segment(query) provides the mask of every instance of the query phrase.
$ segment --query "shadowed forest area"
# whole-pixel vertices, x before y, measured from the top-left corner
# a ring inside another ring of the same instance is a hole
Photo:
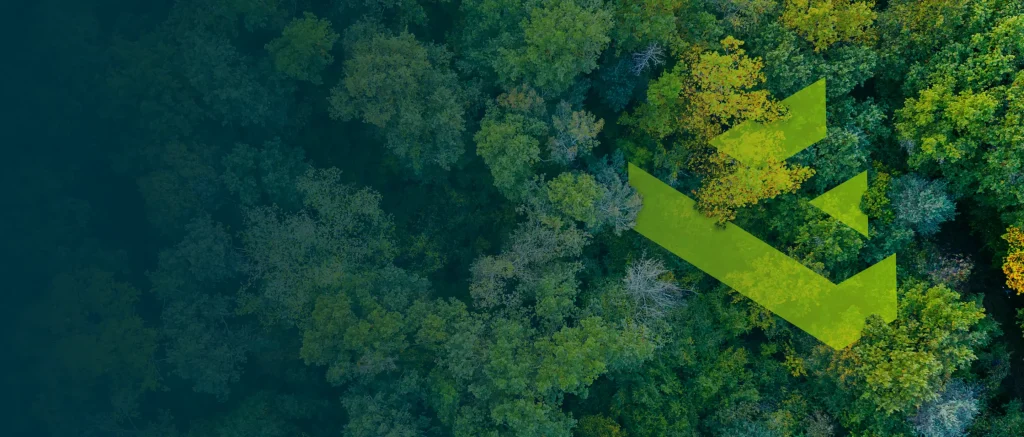
[[[344,437],[967,436],[1024,436],[1024,48],[1024,4],[1019,0],[219,0],[41,0],[0,5],[5,37],[2,181],[5,299],[0,311],[6,334],[4,385],[11,396],[5,435],[176,437]],[[819,274],[839,283],[894,253],[898,260],[898,318],[889,324],[872,315],[859,342],[834,350],[633,231],[644,200],[627,181],[628,161],[696,200],[696,209],[721,224],[735,223]],[[827,83],[827,138],[789,159],[745,165],[711,146],[711,140],[739,123],[784,121],[790,115],[781,100],[823,78]],[[808,203],[815,198],[867,169],[869,184],[861,204],[872,229],[867,237]]]

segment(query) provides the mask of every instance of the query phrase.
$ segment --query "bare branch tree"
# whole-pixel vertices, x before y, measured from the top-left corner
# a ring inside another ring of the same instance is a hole
[[[813,414],[807,416],[806,433],[808,437],[832,437],[834,434],[834,427],[831,420],[828,415],[817,409]]]
[[[633,66],[632,70],[635,75],[640,75],[644,70],[664,63],[664,49],[656,43],[651,43],[647,48],[639,52],[633,53]]]
[[[661,261],[644,257],[631,264],[624,279],[626,291],[636,303],[637,307],[635,316],[642,322],[659,318],[663,316],[667,310],[677,304],[680,288],[675,284],[660,277],[668,271]]]

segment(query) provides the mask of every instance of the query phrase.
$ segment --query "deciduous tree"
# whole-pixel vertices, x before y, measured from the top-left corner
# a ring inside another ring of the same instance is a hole
[[[321,72],[334,61],[331,51],[339,36],[333,30],[329,21],[320,19],[307,11],[302,18],[296,18],[284,28],[281,36],[269,42],[266,46],[277,70],[286,75],[295,79],[307,81],[317,84],[321,84]]]
[[[449,170],[463,152],[464,117],[468,104],[467,94],[449,64],[451,56],[443,47],[420,43],[409,32],[396,35],[376,34],[357,39],[349,50],[351,54],[344,64],[345,77],[333,88],[329,99],[331,116],[343,120],[357,118],[378,128],[385,139],[388,149],[419,176],[435,169]]]

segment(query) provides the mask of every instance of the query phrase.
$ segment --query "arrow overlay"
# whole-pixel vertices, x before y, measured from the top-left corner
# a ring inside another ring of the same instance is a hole
[[[866,237],[869,235],[869,219],[860,208],[860,204],[868,188],[868,182],[867,171],[865,171],[810,201],[810,204],[820,209],[824,212],[857,231]]]
[[[695,209],[695,201],[630,163],[629,182],[643,197],[644,205],[637,218],[636,231],[830,346],[837,349],[844,348],[859,339],[867,316],[878,313],[887,323],[894,320],[897,312],[896,289],[896,256],[892,255],[840,284],[835,284],[730,222],[723,228]]]
[[[643,196],[643,206],[637,218],[636,231],[833,348],[844,348],[860,338],[867,317],[875,313],[888,323],[895,319],[897,312],[896,281],[896,256],[892,255],[839,284],[832,282],[730,222],[723,227],[697,210],[695,201],[630,163],[628,171],[630,184]],[[782,102],[791,109],[789,119],[767,125],[744,123],[716,138],[712,144],[747,165],[756,165],[767,160],[783,160],[825,137],[825,81],[819,81]],[[840,197],[833,202],[819,201],[819,205],[859,231],[867,232],[865,218],[832,208],[833,204],[847,204],[859,193],[861,182],[866,183],[866,173],[856,177],[832,197]]]
[[[743,122],[711,140],[710,144],[743,164],[755,166],[771,159],[781,162],[826,137],[826,81],[822,79],[783,100],[782,104],[790,110],[789,116],[773,123],[763,124],[751,121]]]

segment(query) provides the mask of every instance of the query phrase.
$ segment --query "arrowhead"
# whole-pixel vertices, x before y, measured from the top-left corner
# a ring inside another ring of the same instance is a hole
[[[867,172],[865,171],[812,200],[810,204],[816,207],[867,237],[869,233],[869,223],[868,218],[860,208],[861,201],[868,188]]]

